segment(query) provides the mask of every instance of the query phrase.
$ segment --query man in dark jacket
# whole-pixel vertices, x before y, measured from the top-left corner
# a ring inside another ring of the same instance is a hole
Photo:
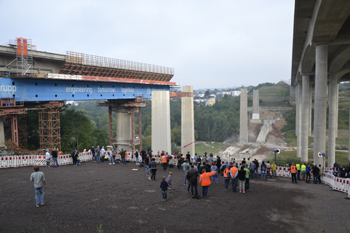
[[[205,172],[210,172],[210,166],[207,166],[206,162],[203,162],[203,166],[202,166],[198,169],[200,174],[202,174],[202,170],[204,169],[207,171]]]
[[[95,163],[96,162],[95,149],[93,145],[91,148],[91,152],[93,157],[92,159]]]
[[[53,149],[52,154],[53,161],[54,167],[58,166],[56,167],[60,166],[58,165],[57,156],[57,153],[58,147],[56,151],[56,149]]]
[[[198,198],[198,194],[197,187],[198,183],[197,182],[199,175],[198,170],[197,172],[194,168],[194,165],[191,165],[191,169],[188,171],[187,175],[187,179],[189,180],[191,187],[192,198]],[[193,187],[195,190],[195,192],[193,192]]]
[[[219,174],[220,174],[221,160],[219,156],[217,156],[217,161],[216,165],[218,169],[217,169]]]
[[[191,160],[191,158],[189,150],[187,154],[186,153],[186,158],[189,164],[191,162],[190,158]]]
[[[76,149],[74,149],[71,154],[71,156],[73,160],[73,165],[76,165],[77,163],[77,155],[78,153]]]

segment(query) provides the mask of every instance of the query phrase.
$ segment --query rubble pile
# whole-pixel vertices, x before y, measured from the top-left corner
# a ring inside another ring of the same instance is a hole
[[[26,149],[24,149],[18,146],[11,140],[7,140],[5,143],[5,146],[3,147],[0,146],[0,156],[20,155],[44,155],[45,153],[46,152],[42,149],[35,150],[31,151]]]

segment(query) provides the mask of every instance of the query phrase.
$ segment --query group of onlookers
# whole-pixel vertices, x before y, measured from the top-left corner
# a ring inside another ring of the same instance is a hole
[[[350,163],[347,165],[343,165],[339,166],[336,161],[333,166],[333,175],[337,177],[346,178],[350,178]]]

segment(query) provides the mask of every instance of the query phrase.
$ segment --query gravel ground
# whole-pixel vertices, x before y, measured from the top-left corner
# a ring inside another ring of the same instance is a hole
[[[350,200],[346,199],[346,195],[340,192],[333,191],[326,185],[307,184],[303,182],[292,184],[290,179],[284,178],[271,179],[266,181],[256,180],[251,181],[251,190],[245,194],[225,191],[222,182],[222,176],[219,176],[219,183],[210,185],[207,198],[198,200],[192,199],[183,183],[184,173],[176,168],[169,168],[173,173],[173,185],[175,190],[168,190],[168,198],[167,202],[161,202],[161,193],[160,186],[161,177],[168,174],[159,167],[157,174],[156,181],[149,181],[145,175],[145,168],[140,168],[133,163],[129,163],[125,166],[117,165],[100,164],[89,162],[77,167],[73,166],[62,166],[58,168],[40,168],[45,174],[47,185],[45,192],[45,206],[35,207],[33,183],[29,182],[30,175],[33,171],[33,167],[6,169],[0,169],[0,232],[43,232],[44,228],[46,233],[57,232],[98,232],[97,227],[101,225],[104,233],[115,232],[163,232],[164,228],[169,232],[304,232],[346,232],[346,227],[350,228],[349,209]],[[132,172],[132,168],[140,169]]]

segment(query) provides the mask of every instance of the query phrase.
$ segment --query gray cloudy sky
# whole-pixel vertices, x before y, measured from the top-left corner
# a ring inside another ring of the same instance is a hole
[[[291,60],[294,6],[294,0],[179,0],[174,1],[170,0],[66,0],[55,1],[47,0],[33,0],[29,1],[19,0],[0,0],[1,18],[2,23],[0,37],[0,44],[5,44],[10,39],[21,37],[32,39],[32,43],[37,46],[39,50],[65,54],[67,50],[77,52],[171,67],[175,68],[175,75],[172,81],[178,82],[182,85],[193,85],[194,89],[205,88],[220,88],[247,85],[257,85],[264,82],[272,82],[276,83],[281,80],[289,80],[291,72]]]

